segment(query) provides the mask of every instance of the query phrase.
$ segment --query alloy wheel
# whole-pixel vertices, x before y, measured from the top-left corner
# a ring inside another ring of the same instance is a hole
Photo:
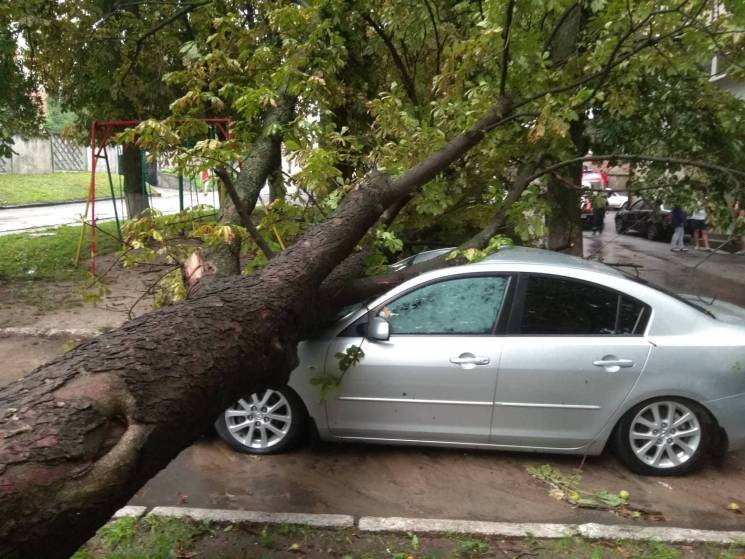
[[[675,468],[687,462],[696,454],[702,440],[701,426],[695,413],[680,401],[654,401],[641,409],[632,420],[629,429],[629,440],[631,448],[639,460],[650,467],[661,469]]]
[[[293,419],[291,407],[286,397],[277,390],[267,389],[266,391],[252,394],[246,398],[242,398],[224,412],[226,426],[228,434],[240,444],[253,449],[265,449],[270,448],[278,444],[288,436]]]

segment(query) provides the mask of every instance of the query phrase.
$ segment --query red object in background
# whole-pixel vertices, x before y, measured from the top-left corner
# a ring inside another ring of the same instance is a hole
[[[106,147],[113,134],[113,128],[118,127],[131,127],[140,124],[141,120],[123,120],[121,121],[92,121],[91,126],[91,174],[89,187],[78,249],[75,261],[76,267],[79,261],[86,225],[90,230],[90,250],[91,254],[90,265],[90,272],[95,275],[96,271],[95,263],[96,249],[95,183],[96,177],[96,170],[98,159],[107,159]],[[211,124],[217,132],[227,139],[231,139],[230,127],[232,123],[231,118],[202,118],[197,120]],[[90,223],[85,221],[88,215],[90,207]],[[102,136],[101,140],[97,142],[99,130]]]
[[[608,187],[608,182],[609,184],[608,178],[608,174],[605,170],[600,170],[599,173],[601,180],[602,184],[604,188]]]

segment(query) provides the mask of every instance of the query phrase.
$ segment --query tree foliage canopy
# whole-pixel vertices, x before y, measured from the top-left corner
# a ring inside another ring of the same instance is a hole
[[[740,79],[745,8],[740,2],[724,3],[723,15],[713,19],[708,2],[683,1],[678,3],[608,1],[488,2],[323,0],[312,2],[253,1],[249,9],[220,11],[226,4],[210,3],[214,17],[209,34],[194,37],[182,47],[184,67],[165,76],[167,83],[186,92],[171,104],[172,117],[148,123],[130,135],[153,149],[175,149],[201,127],[189,118],[217,114],[232,116],[235,122],[231,141],[202,141],[188,149],[178,148],[183,166],[207,167],[238,162],[262,134],[280,135],[286,156],[298,165],[284,181],[295,188],[303,205],[276,204],[264,217],[264,232],[272,226],[291,236],[300,232],[298,219],[307,224],[322,220],[371,168],[399,174],[470,126],[498,101],[509,107],[508,117],[462,160],[416,191],[394,219],[384,220],[372,236],[381,256],[439,244],[454,245],[480,232],[499,211],[520,170],[526,175],[539,174],[543,168],[589,153],[647,155],[713,163],[725,167],[744,168],[745,105],[709,80],[709,63],[714,54],[727,57],[731,77]],[[742,178],[693,165],[649,163],[636,162],[638,185],[647,197],[679,197],[689,205],[699,204],[705,193],[711,206],[731,207],[731,193],[742,190]],[[509,209],[506,230],[522,242],[534,242],[545,233],[545,214],[555,211],[540,180],[529,186]],[[289,96],[295,116],[288,123],[266,122],[266,113]],[[282,249],[269,234],[273,250]]]
[[[13,136],[17,134],[25,135],[38,132],[41,121],[40,108],[41,104],[36,81],[24,66],[19,54],[19,29],[9,5],[0,5],[0,157],[8,157],[12,155]]]

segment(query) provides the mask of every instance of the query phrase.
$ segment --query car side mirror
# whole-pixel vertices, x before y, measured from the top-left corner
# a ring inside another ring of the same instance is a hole
[[[367,326],[367,333],[366,337],[371,340],[378,341],[387,341],[390,337],[390,324],[383,317],[372,317]]]

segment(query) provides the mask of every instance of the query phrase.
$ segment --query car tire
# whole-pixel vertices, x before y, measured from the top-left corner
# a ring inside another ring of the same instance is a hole
[[[646,232],[646,238],[651,241],[654,241],[658,239],[659,235],[659,231],[657,225],[653,224],[649,224],[647,227]]]
[[[707,455],[713,439],[714,429],[713,421],[706,410],[695,402],[685,399],[673,397],[665,397],[645,401],[631,408],[619,421],[614,434],[614,445],[617,456],[633,472],[644,475],[669,476],[683,475],[701,466]]]
[[[622,218],[617,217],[615,220],[615,230],[617,234],[621,234],[625,233],[626,229]]]
[[[219,436],[233,449],[246,454],[277,454],[285,452],[297,446],[308,424],[306,408],[297,394],[289,387],[283,386],[279,388],[270,388],[241,397],[220,415],[215,423],[215,428]]]

